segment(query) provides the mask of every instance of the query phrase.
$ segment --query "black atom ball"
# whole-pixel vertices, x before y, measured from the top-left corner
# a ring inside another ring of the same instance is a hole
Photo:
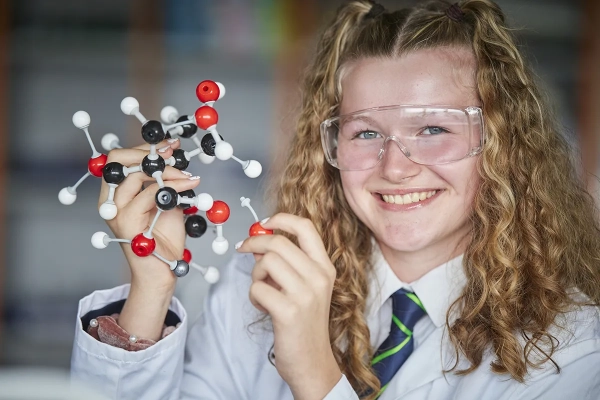
[[[142,170],[147,176],[152,177],[153,174],[158,171],[163,172],[166,166],[163,158],[159,156],[154,160],[150,159],[148,154],[142,161]]]
[[[155,197],[155,201],[158,208],[164,211],[170,210],[176,207],[177,203],[178,195],[175,189],[168,187],[163,187],[157,191]]]
[[[164,131],[160,122],[155,120],[148,120],[142,127],[142,136],[145,141],[150,144],[157,144],[164,140],[166,135]]]
[[[120,184],[125,179],[125,175],[123,171],[124,166],[117,162],[110,162],[105,165],[102,171],[105,182],[112,184]]]
[[[179,134],[181,137],[186,138],[190,138],[196,134],[198,127],[194,124],[190,123],[190,124],[181,125],[183,132]],[[177,123],[183,122],[188,120],[188,117],[184,115],[178,118]]]
[[[185,151],[182,149],[177,149],[173,151],[173,156],[175,160],[174,168],[175,168],[179,170],[184,170],[188,167],[190,162],[189,161],[185,156]]]
[[[197,238],[202,236],[207,230],[207,225],[206,221],[202,216],[198,215],[191,215],[186,218],[185,223],[185,228],[187,235],[193,238]]]
[[[215,140],[214,139],[210,133],[206,133],[208,134],[205,134],[201,141],[201,147],[204,153],[210,156],[215,156],[215,152],[214,151],[216,144]],[[220,134],[219,136],[223,141],[223,138]]]
[[[190,190],[187,190],[177,193],[182,197],[192,198],[195,197],[195,193],[191,188]],[[186,204],[182,203],[177,206],[181,209],[186,209],[190,207],[192,207],[188,204]]]

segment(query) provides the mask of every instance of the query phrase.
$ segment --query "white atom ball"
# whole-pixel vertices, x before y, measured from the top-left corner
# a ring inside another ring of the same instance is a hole
[[[204,153],[200,153],[198,156],[198,157],[203,164],[210,164],[214,161],[216,157],[212,156],[210,156]]]
[[[212,243],[212,249],[216,254],[221,255],[225,254],[228,250],[229,244],[227,240],[223,238],[216,238]]]
[[[219,95],[218,100],[222,99],[224,96],[226,92],[225,87],[222,83],[219,82],[215,82],[217,85],[219,89]]]
[[[65,187],[59,192],[58,197],[59,201],[64,205],[69,205],[73,204],[76,200],[77,196],[76,191],[70,187]]]
[[[77,128],[82,129],[87,128],[90,124],[91,121],[90,116],[87,112],[83,111],[77,111],[73,116],[72,121],[73,123]]]
[[[227,142],[223,141],[219,141],[221,142],[216,143],[215,150],[215,156],[219,159],[224,161],[230,159],[233,154],[233,149],[231,145]]]
[[[179,118],[179,114],[176,108],[172,106],[165,106],[161,111],[160,113],[160,117],[163,122],[167,124],[171,124],[177,122],[175,121]]]
[[[110,151],[116,148],[119,144],[119,138],[113,133],[107,133],[102,137],[101,142],[102,148],[107,151]]]
[[[97,249],[103,249],[107,247],[107,242],[106,244],[105,239],[109,237],[108,236],[105,232],[100,231],[95,233],[94,233],[91,239],[91,242],[93,246]]]
[[[117,210],[118,212],[116,205],[113,203],[107,203],[105,202],[100,206],[99,211],[100,216],[105,220],[112,220],[117,214]]]
[[[253,178],[259,177],[262,171],[262,167],[260,163],[258,161],[254,160],[249,160],[247,164],[244,168],[244,172],[248,177]]]
[[[212,196],[207,193],[201,193],[197,196],[196,201],[196,207],[201,211],[207,211],[211,209],[213,205],[214,201],[212,197]]]
[[[214,284],[214,283],[218,282],[219,278],[220,278],[220,274],[218,269],[210,265],[204,275],[204,279],[210,284]]]
[[[133,115],[135,111],[139,110],[139,102],[133,97],[127,97],[122,100],[122,101],[120,105],[122,112],[127,115]]]

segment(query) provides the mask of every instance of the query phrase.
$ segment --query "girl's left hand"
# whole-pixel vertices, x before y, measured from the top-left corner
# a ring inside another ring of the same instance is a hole
[[[334,358],[329,336],[329,312],[336,271],[313,224],[310,220],[281,212],[261,224],[265,229],[280,230],[298,237],[299,248],[283,235],[265,235],[250,237],[243,242],[237,251],[254,253],[256,261],[252,274],[253,283],[250,288],[250,300],[255,307],[271,316],[274,332],[274,349],[276,368],[283,379],[288,383],[296,400],[304,400],[323,399],[337,383],[341,377],[341,372]]]

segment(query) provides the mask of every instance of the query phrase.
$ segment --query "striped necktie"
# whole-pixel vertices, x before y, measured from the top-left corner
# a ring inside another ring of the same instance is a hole
[[[371,364],[381,383],[381,388],[379,395],[384,391],[392,378],[412,353],[414,345],[413,332],[414,327],[418,320],[426,314],[426,312],[421,302],[416,295],[403,289],[400,289],[391,295],[393,306],[392,320],[390,334],[377,350],[372,360]]]

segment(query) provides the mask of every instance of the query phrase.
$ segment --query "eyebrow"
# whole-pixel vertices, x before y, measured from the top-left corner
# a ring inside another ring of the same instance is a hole
[[[345,123],[353,122],[359,120],[359,121],[363,121],[372,124],[376,124],[376,121],[367,115],[362,114],[364,115],[358,114],[360,115],[353,115],[344,117],[343,116],[341,120]]]

